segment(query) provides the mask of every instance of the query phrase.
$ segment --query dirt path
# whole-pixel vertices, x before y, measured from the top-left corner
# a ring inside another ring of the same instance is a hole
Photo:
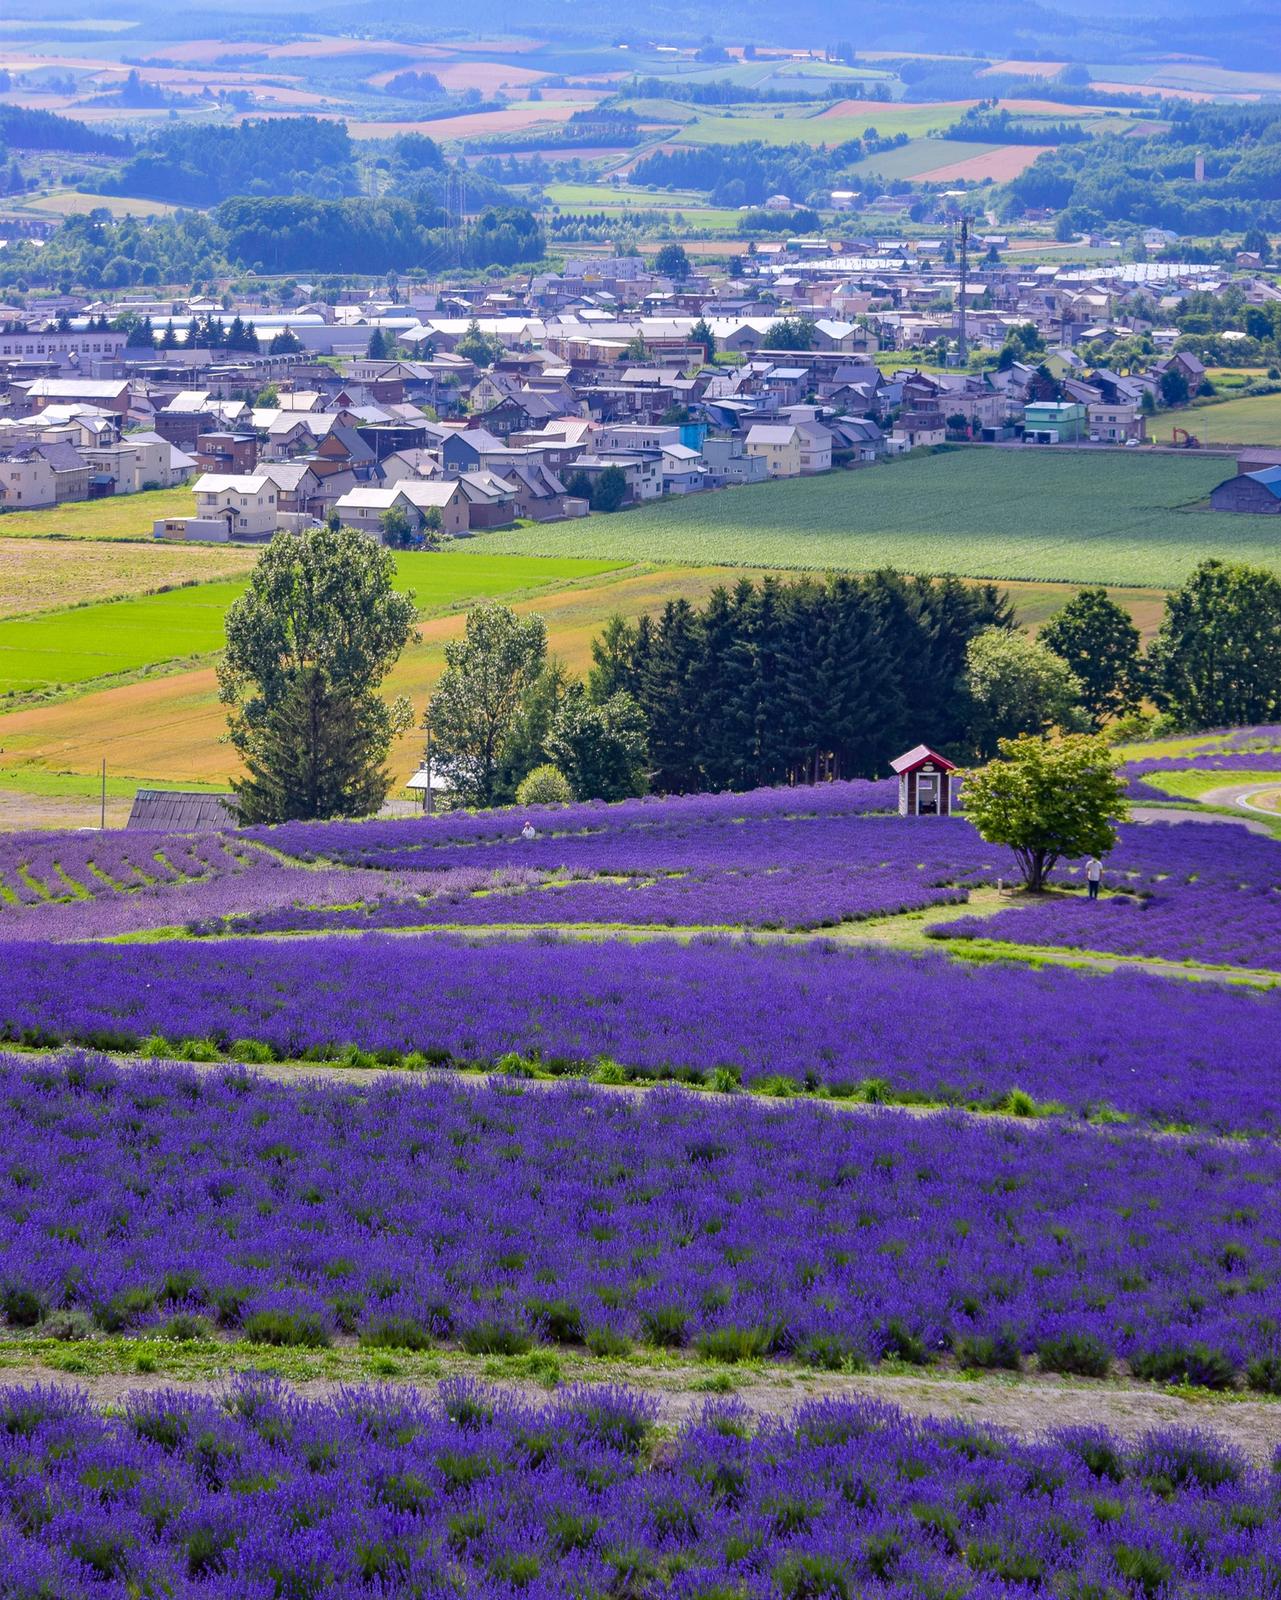
[[[758,1370],[736,1373],[731,1393],[759,1417],[784,1417],[805,1402],[822,1398],[868,1398],[894,1404],[913,1416],[948,1418],[1001,1427],[1028,1441],[1067,1426],[1100,1425],[1131,1441],[1152,1428],[1174,1425],[1196,1427],[1238,1447],[1257,1465],[1268,1466],[1281,1444],[1281,1403],[1262,1399],[1183,1395],[1124,1382],[1106,1383],[1039,1378],[821,1374],[798,1369]],[[182,1380],[159,1374],[114,1374],[84,1378],[41,1367],[13,1367],[0,1374],[3,1384],[53,1384],[84,1389],[98,1407],[118,1406],[128,1395],[172,1389],[208,1395],[224,1392],[225,1379]],[[706,1369],[693,1365],[660,1374],[638,1372],[632,1385],[657,1400],[660,1422],[675,1426],[698,1414],[709,1397]],[[320,1379],[296,1381],[289,1386],[303,1398],[324,1399],[349,1386],[352,1380]],[[497,1379],[493,1387],[533,1401],[546,1401],[553,1391],[535,1382]],[[392,1378],[377,1380],[434,1393],[440,1380],[417,1381]],[[607,1381],[629,1383],[628,1376],[613,1368]]]
[[[1274,836],[1266,823],[1246,815],[1234,816],[1207,810],[1197,810],[1195,801],[1186,809],[1180,807],[1136,806],[1131,809],[1132,819],[1140,822],[1193,823],[1202,824],[1225,823],[1241,826],[1252,832],[1268,837]],[[1241,804],[1239,797],[1244,791],[1223,790],[1208,791],[1201,799],[1202,804]],[[1233,795],[1233,799],[1223,799],[1227,795]]]

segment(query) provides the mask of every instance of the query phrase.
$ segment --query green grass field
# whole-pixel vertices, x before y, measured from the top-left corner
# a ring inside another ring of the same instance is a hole
[[[475,543],[482,550],[708,563],[865,570],[885,565],[920,573],[952,572],[962,576],[1161,587],[1177,586],[1199,561],[1210,555],[1238,558],[1281,571],[1275,519],[1194,511],[1225,473],[1222,459],[970,448],[865,469],[696,496],[581,522],[489,535]]]
[[[0,694],[22,696],[135,673],[160,664],[207,656],[222,648],[226,609],[246,588],[246,579],[231,579],[120,601],[105,602],[0,622]],[[490,552],[464,558],[451,551],[440,554],[407,554],[397,557],[397,588],[414,591],[421,612],[435,614],[485,597],[523,595],[613,570],[617,561],[498,556]]]
[[[180,487],[64,504],[39,510],[11,512],[0,515],[0,536],[123,539],[151,539],[153,521],[159,518],[195,515],[195,500],[189,488]]]
[[[1281,448],[1281,392],[1272,394],[1237,398],[1161,415],[1153,424],[1154,436],[1161,441],[1169,441],[1174,427],[1182,427],[1203,442],[1250,445],[1270,445]]]
[[[873,125],[881,137],[891,137],[901,132],[912,138],[922,137],[932,130],[945,127],[961,115],[965,103],[930,103],[887,106],[883,103],[869,102],[866,109],[856,105],[846,116],[806,115],[803,108],[790,109],[781,117],[752,106],[747,114],[724,115],[702,112],[679,134],[680,143],[735,144],[749,139],[775,144],[806,143],[836,145],[862,136],[866,128]]]
[[[889,179],[909,179],[953,163],[990,155],[1002,147],[987,143],[927,138],[911,140],[907,145],[864,158],[848,169],[856,175],[874,174]]]

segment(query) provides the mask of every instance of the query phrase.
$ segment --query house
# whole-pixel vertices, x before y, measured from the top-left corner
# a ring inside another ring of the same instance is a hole
[[[237,825],[238,798],[233,794],[139,789],[135,794],[126,828],[169,833],[207,833],[233,828]]]
[[[412,523],[420,528],[429,513],[435,510],[440,516],[442,533],[454,536],[467,531],[470,525],[469,515],[470,501],[461,482],[440,480],[423,481],[405,480],[390,486],[357,485],[335,501],[335,508],[343,524],[381,538],[383,515],[394,507],[404,511]]]
[[[954,764],[925,745],[921,744],[890,762],[890,767],[899,780],[899,813],[904,816],[949,815],[953,812],[953,775],[957,769]]]
[[[748,453],[743,438],[736,436],[709,436],[703,442],[702,453],[708,469],[710,487],[716,488],[762,481],[769,475],[767,457],[762,453]]]
[[[591,485],[609,468],[616,467],[623,472],[626,483],[626,499],[633,503],[661,497],[663,490],[663,457],[661,449],[652,451],[603,454],[584,454],[575,464],[575,475],[583,472]]]
[[[766,461],[767,475],[772,478],[786,478],[800,476],[801,445],[799,429],[792,423],[757,423],[748,428],[744,445],[749,454],[759,456]]]
[[[85,378],[38,378],[27,387],[26,397],[35,412],[41,412],[51,405],[73,403],[83,403],[124,416],[130,411],[130,386],[127,380],[93,380]]]
[[[74,447],[64,442],[35,444],[0,460],[0,505],[7,509],[39,507],[87,499],[90,491],[91,467]]]
[[[664,494],[677,495],[698,492],[710,486],[710,480],[706,464],[700,451],[679,443],[664,445],[662,452],[663,458],[662,472]]]
[[[259,442],[256,434],[251,432],[243,434],[222,430],[200,433],[196,440],[196,460],[202,472],[242,475],[252,473],[257,466]]]
[[[82,446],[80,453],[94,474],[110,479],[110,494],[128,494],[147,489],[170,487],[183,480],[191,469],[190,458],[155,432],[139,432],[125,435],[117,442],[94,446]]]
[[[810,475],[830,471],[832,464],[833,436],[828,428],[815,420],[799,420],[795,424],[799,438],[799,453],[800,471],[802,475]]]
[[[1040,444],[1054,444],[1079,441],[1085,436],[1087,425],[1086,406],[1071,402],[1037,401],[1026,405],[1024,409],[1024,442]]]
[[[1114,404],[1101,401],[1087,405],[1089,437],[1091,441],[1123,444],[1129,440],[1143,441],[1145,434],[1145,418],[1140,405]]]
[[[1237,474],[1214,487],[1210,494],[1211,509],[1217,511],[1271,515],[1281,515],[1281,464],[1250,472]]]
[[[556,473],[532,457],[529,463],[510,466],[504,474],[505,480],[513,486],[515,493],[514,507],[516,516],[536,521],[559,520],[567,514],[567,494],[563,483]]]
[[[302,461],[264,463],[257,468],[257,474],[270,480],[276,486],[278,510],[283,514],[320,517],[324,515],[325,504],[321,492],[321,484],[309,463]],[[327,487],[333,487],[336,480],[331,477],[327,482]]]
[[[516,516],[517,489],[514,483],[488,470],[462,473],[456,481],[467,502],[468,527],[473,530],[508,526]]]
[[[198,521],[211,524],[222,523],[227,529],[227,537],[241,538],[268,537],[276,531],[279,507],[277,486],[265,474],[239,475],[203,474],[194,484]]]

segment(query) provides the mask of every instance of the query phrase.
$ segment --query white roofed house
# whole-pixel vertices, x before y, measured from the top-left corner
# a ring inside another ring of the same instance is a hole
[[[429,512],[439,512],[442,533],[452,536],[467,531],[470,525],[470,499],[463,485],[457,480],[404,480],[388,486],[357,484],[335,501],[335,509],[343,524],[381,539],[382,517],[395,506],[404,511],[412,523],[421,528]]]
[[[801,472],[801,437],[799,427],[791,422],[780,423],[757,423],[750,427],[746,436],[746,449],[748,454],[764,457],[769,477],[798,477]]]
[[[224,523],[230,538],[270,537],[277,529],[279,492],[275,483],[264,474],[246,475],[203,474],[194,485],[198,522]]]

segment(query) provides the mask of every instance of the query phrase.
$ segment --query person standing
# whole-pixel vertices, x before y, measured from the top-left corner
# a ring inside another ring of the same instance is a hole
[[[1092,856],[1086,861],[1085,873],[1088,889],[1088,896],[1091,901],[1098,899],[1103,867],[1102,861],[1097,856]]]

